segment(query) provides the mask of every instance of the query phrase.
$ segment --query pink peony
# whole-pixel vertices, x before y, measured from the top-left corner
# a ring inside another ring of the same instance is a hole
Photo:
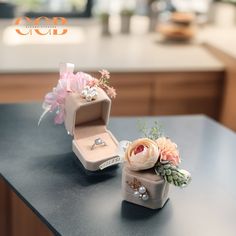
[[[157,139],[156,142],[158,146],[160,154],[160,162],[164,162],[167,161],[176,166],[178,166],[181,160],[180,159],[179,152],[177,148],[177,145],[168,138],[162,137],[161,137]]]

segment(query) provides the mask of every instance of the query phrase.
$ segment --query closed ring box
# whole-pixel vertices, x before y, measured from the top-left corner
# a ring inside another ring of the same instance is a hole
[[[169,183],[168,183],[160,176],[155,173],[154,169],[147,170],[141,171],[133,171],[124,166],[122,173],[122,187],[123,197],[126,201],[139,205],[149,208],[154,209],[162,208],[165,204],[168,199],[169,187]],[[130,185],[135,185],[135,181],[140,183],[140,186],[144,186],[146,189],[149,196],[149,199],[145,201],[139,198],[135,197],[134,193],[134,189],[131,188]]]
[[[118,143],[116,139],[110,131],[106,127],[108,123],[110,114],[111,105],[111,101],[105,92],[101,88],[97,88],[98,95],[96,99],[92,101],[88,102],[77,93],[71,93],[66,97],[65,106],[65,126],[67,130],[70,134],[74,136],[72,143],[72,147],[73,151],[76,155],[86,170],[95,171],[99,170],[99,166],[104,162],[108,160],[117,156],[117,147]],[[107,145],[96,145],[93,150],[91,148],[96,138],[101,138]]]

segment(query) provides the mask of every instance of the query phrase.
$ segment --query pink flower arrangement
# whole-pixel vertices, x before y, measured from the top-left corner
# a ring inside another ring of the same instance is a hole
[[[117,94],[115,89],[112,87],[108,87],[107,92],[108,96],[112,98],[115,98]]]
[[[116,92],[114,88],[109,86],[108,85],[110,77],[110,73],[106,70],[99,71],[101,75],[100,79],[95,78],[86,73],[80,72],[73,74],[74,66],[75,65],[68,63],[60,65],[60,77],[57,86],[53,88],[52,92],[47,93],[44,100],[43,107],[44,111],[39,120],[38,125],[39,125],[43,117],[49,112],[56,112],[54,120],[55,124],[61,124],[64,122],[65,110],[65,99],[68,94],[69,93],[73,92],[82,94],[81,93],[86,86],[93,87],[99,87],[103,89],[111,99],[116,97]]]
[[[99,71],[103,79],[104,78],[109,79],[110,78],[110,74],[107,70],[103,69],[100,71]]]
[[[177,145],[168,138],[164,137],[161,137],[157,139],[156,142],[159,149],[160,157],[159,156],[161,164],[162,163],[167,161],[168,162],[176,166],[178,166],[180,163],[181,162],[178,149],[177,150]]]
[[[100,79],[98,81],[98,86],[102,88],[107,94],[110,98],[115,98],[117,94],[116,95],[116,90],[112,87],[108,86],[110,77],[110,73],[106,70],[102,69],[104,70],[99,71],[101,75]]]
[[[174,164],[172,165],[177,166],[181,163],[180,162],[179,152],[177,148],[177,145],[174,143],[169,139],[164,137],[159,137],[156,141],[146,138],[138,139],[131,143],[129,145],[126,151],[125,155],[125,159],[129,165],[129,168],[133,170],[140,170],[147,169],[151,168],[155,166],[157,162],[164,163],[168,162],[169,163]]]
[[[162,177],[166,181],[169,183],[179,187],[185,187],[190,183],[191,179],[191,175],[187,170],[180,169],[179,165],[181,161],[177,145],[168,138],[163,135],[160,129],[160,125],[155,121],[155,125],[150,129],[147,128],[145,124],[140,126],[140,131],[142,131],[145,138],[141,138],[137,139],[132,142],[126,141],[121,141],[118,154],[123,158],[126,167],[132,171],[143,171],[147,170],[151,171],[151,169],[158,175]]]

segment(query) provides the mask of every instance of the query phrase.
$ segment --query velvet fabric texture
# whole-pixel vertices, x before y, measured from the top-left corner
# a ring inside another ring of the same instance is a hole
[[[168,183],[160,176],[156,174],[153,168],[148,170],[140,171],[133,171],[128,168],[125,165],[122,172],[122,187],[123,197],[126,201],[139,205],[149,208],[154,209],[162,208],[168,199],[169,187],[169,183]],[[149,199],[145,201],[139,198],[134,195],[134,189],[133,189],[129,186],[135,182],[133,181],[140,182],[141,186],[145,187],[149,196]]]
[[[108,160],[116,156],[118,143],[116,139],[109,130],[107,130],[106,126],[109,120],[111,105],[111,101],[107,95],[102,89],[98,88],[98,96],[96,100],[89,102],[82,98],[79,94],[75,93],[71,93],[66,97],[65,108],[65,126],[67,130],[70,134],[74,136],[73,145],[72,149],[83,165],[87,170],[94,171],[99,170],[99,165]],[[91,148],[96,138],[101,138],[107,145],[96,145],[93,151]]]

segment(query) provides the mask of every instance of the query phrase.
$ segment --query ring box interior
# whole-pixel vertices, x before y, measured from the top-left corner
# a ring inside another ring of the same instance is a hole
[[[88,102],[77,93],[73,93],[69,94],[66,98],[65,105],[65,126],[67,130],[70,134],[74,136],[72,143],[72,147],[73,151],[76,155],[86,170],[95,171],[99,170],[99,166],[104,162],[117,156],[117,147],[118,143],[116,139],[111,132],[107,129],[107,125],[109,120],[111,105],[111,100],[107,95],[102,89],[98,88],[98,95],[96,99],[92,101]],[[92,148],[96,138],[101,138],[106,144],[95,145],[93,149]]]
[[[163,207],[167,201],[168,199],[169,187],[169,183],[166,181],[160,176],[155,173],[154,169],[147,170],[141,171],[133,171],[124,166],[123,170],[122,171],[122,191],[124,200],[125,200],[132,203],[152,209],[158,209]],[[149,196],[149,199],[145,201],[139,198],[135,197],[134,193],[134,189],[133,189],[129,186],[131,185],[135,186],[134,181],[138,182],[147,189],[147,192]]]

